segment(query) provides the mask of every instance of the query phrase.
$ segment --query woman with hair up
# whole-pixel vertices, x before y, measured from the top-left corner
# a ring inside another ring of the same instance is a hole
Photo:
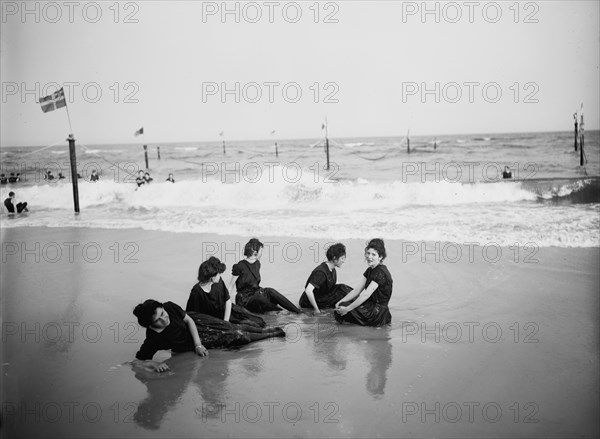
[[[264,329],[246,325],[236,325],[211,316],[192,312],[186,314],[181,307],[172,302],[161,303],[151,298],[134,307],[133,314],[137,317],[139,325],[146,328],[146,337],[134,360],[134,364],[150,368],[158,372],[162,372],[170,369],[166,363],[161,363],[151,360],[158,350],[170,350],[174,352],[183,352],[192,351],[201,357],[208,354],[207,349],[239,346],[271,337],[285,337],[285,332],[280,328],[268,328]]]
[[[388,305],[392,292],[393,281],[390,273],[386,266],[382,263],[386,256],[384,241],[380,239],[371,239],[365,249],[365,257],[368,267],[358,285],[335,305],[335,319],[340,323],[345,322],[368,326],[381,326],[391,323],[391,316]]]
[[[353,289],[345,284],[337,284],[337,277],[336,268],[340,268],[346,260],[346,249],[344,245],[340,243],[335,243],[328,248],[326,253],[327,261],[322,263],[312,271],[305,285],[305,289],[300,298],[299,305],[303,308],[313,308],[316,313],[320,313],[320,308],[331,308],[335,307],[336,303]]]
[[[281,311],[281,307],[293,313],[303,313],[295,305],[279,292],[272,288],[264,288],[260,287],[261,276],[260,275],[260,258],[262,255],[263,244],[256,238],[252,238],[245,246],[244,251],[245,258],[232,267],[232,277],[230,285],[230,290],[237,293],[235,297],[236,303],[253,312],[260,313],[264,313],[270,311]]]
[[[192,289],[189,296],[186,307],[186,312],[197,312],[210,315],[233,323],[244,324],[260,327],[265,327],[266,323],[261,317],[252,313],[243,307],[232,303],[228,290],[221,276],[227,266],[217,258],[212,256],[200,265],[198,272],[198,282]]]

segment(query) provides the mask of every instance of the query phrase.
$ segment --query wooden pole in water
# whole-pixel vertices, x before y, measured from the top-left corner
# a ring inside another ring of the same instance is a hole
[[[225,140],[222,141],[223,151],[224,156],[226,153],[226,147]]]
[[[145,161],[146,169],[149,169],[149,163],[148,158],[147,145],[143,145],[144,153],[145,157]]]
[[[437,148],[437,138],[434,138],[434,150],[438,149]]]
[[[278,145],[276,141],[275,143],[276,157],[278,157]]]
[[[157,146],[157,152],[158,160],[162,159],[161,158],[160,153],[160,148],[161,147]]]
[[[78,177],[77,172],[76,161],[75,140],[73,134],[69,134],[68,139],[70,158],[71,175],[73,192],[74,208],[75,213],[78,214],[80,213],[78,191]]]
[[[409,135],[410,131],[408,131],[407,134],[407,153],[410,153],[410,140]]]
[[[577,113],[574,113],[573,118],[574,116],[574,149],[576,152],[578,148],[577,143],[578,145],[577,137],[578,139],[578,128]]]
[[[581,120],[579,126],[579,138],[580,158],[580,166],[584,166],[584,121],[583,110],[581,113]],[[583,108],[583,103],[582,106]]]
[[[325,140],[326,160],[326,170],[329,170],[330,168],[330,160],[329,149],[328,130],[328,126],[327,119],[326,117],[325,123],[325,127],[326,135]]]

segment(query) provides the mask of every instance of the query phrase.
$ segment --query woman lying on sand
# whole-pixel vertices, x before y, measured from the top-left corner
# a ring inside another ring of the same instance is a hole
[[[323,262],[312,271],[305,285],[305,289],[300,298],[299,305],[303,308],[313,308],[316,313],[320,313],[320,308],[331,308],[335,307],[336,303],[353,289],[345,284],[337,284],[337,276],[336,269],[342,266],[346,259],[346,248],[342,243],[337,243],[330,246],[326,251],[327,262]]]
[[[281,337],[286,336],[282,328],[258,328],[254,326],[242,325],[236,325],[211,316],[198,313],[192,313],[186,314],[181,307],[172,302],[161,303],[155,300],[149,299],[135,307],[133,313],[137,317],[139,325],[146,328],[146,338],[136,356],[135,364],[151,368],[159,372],[168,370],[168,364],[152,361],[154,354],[159,350],[170,350],[174,352],[183,352],[192,351],[201,356],[208,355],[207,349],[238,346],[271,337]]]
[[[365,249],[365,256],[368,266],[359,284],[349,293],[336,304],[334,316],[339,323],[346,322],[367,326],[381,326],[391,323],[391,316],[388,305],[392,292],[393,281],[390,272],[382,262],[386,256],[384,241],[380,239],[372,239]]]
[[[262,255],[263,244],[256,238],[252,238],[245,246],[244,251],[245,258],[232,267],[232,277],[229,289],[234,292],[237,290],[236,303],[244,307],[253,312],[260,313],[264,313],[270,311],[280,311],[281,307],[291,312],[298,313],[303,313],[295,305],[279,292],[272,288],[263,288],[259,285],[261,280],[260,271],[260,258]]]
[[[226,265],[217,258],[213,256],[201,264],[198,271],[198,282],[192,289],[186,305],[186,312],[196,312],[205,314],[228,321],[239,324],[244,324],[259,327],[265,327],[267,323],[259,316],[252,313],[243,307],[232,302],[227,288],[220,275],[226,270]]]

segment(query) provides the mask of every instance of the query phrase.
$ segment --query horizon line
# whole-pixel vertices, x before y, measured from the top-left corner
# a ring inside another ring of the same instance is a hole
[[[325,138],[324,137],[305,137],[283,138],[251,138],[227,139],[219,138],[212,140],[197,140],[159,141],[125,142],[95,143],[86,144],[89,146],[104,145],[145,145],[161,146],[159,144],[188,143],[220,143],[224,140],[228,142],[261,141],[278,141],[317,140]],[[444,134],[428,134],[410,135],[411,138],[457,136],[491,135],[524,134],[561,133],[572,133],[572,130],[554,130],[552,131],[522,131],[500,132],[478,132],[466,133]],[[329,136],[329,139],[361,139],[384,138],[396,138],[403,139],[407,137],[405,133],[401,135],[369,136]],[[40,144],[34,145],[30,144],[24,145],[5,145],[0,141],[0,148],[27,148],[44,147],[49,146]],[[599,128],[585,130],[588,132],[593,132],[600,131]]]

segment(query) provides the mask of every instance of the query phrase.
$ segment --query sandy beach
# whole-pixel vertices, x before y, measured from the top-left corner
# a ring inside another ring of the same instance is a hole
[[[386,241],[388,257],[385,261],[394,279],[391,327],[376,329],[336,324],[330,312],[318,316],[275,313],[265,316],[269,324],[285,325],[287,337],[254,343],[237,350],[212,350],[205,360],[189,352],[169,358],[171,372],[159,374],[136,370],[129,364],[145,336],[131,312],[136,303],[148,298],[185,304],[201,261],[214,254],[228,264],[224,279],[229,283],[231,266],[241,258],[245,237],[125,230],[77,228],[2,228],[2,437],[258,437],[598,437],[599,248],[538,248],[455,245]],[[327,241],[259,236],[266,248],[262,260],[262,286],[274,287],[297,303],[309,272],[323,260]],[[363,240],[347,240],[347,262],[338,272],[338,282],[355,284],[365,269]]]

